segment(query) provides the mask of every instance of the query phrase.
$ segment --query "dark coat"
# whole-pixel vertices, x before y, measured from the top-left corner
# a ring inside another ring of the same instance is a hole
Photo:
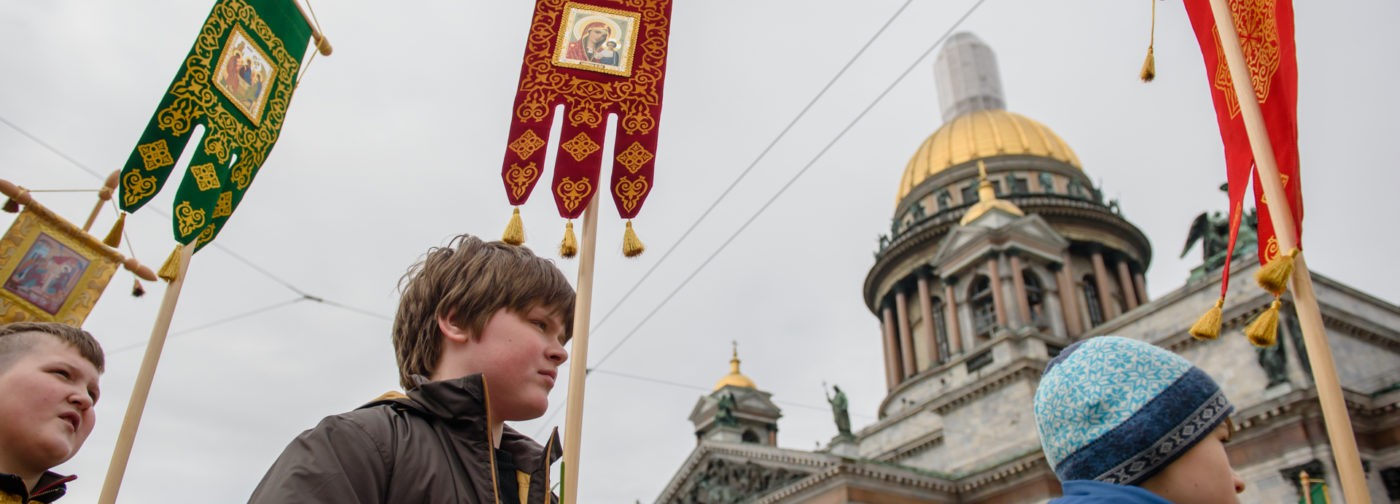
[[[499,504],[495,449],[491,446],[484,378],[479,374],[451,380],[422,383],[405,395],[392,392],[354,411],[331,416],[293,440],[263,478],[248,501],[252,503],[412,503],[439,502]],[[519,502],[553,504],[548,468],[560,456],[557,430],[544,447],[506,426],[499,448],[512,455],[518,469]]]
[[[14,502],[25,503],[33,502],[42,503],[52,503],[66,494],[66,484],[77,478],[76,476],[65,476],[46,471],[39,479],[36,484],[32,495],[20,476],[6,473],[0,473],[0,503]]]

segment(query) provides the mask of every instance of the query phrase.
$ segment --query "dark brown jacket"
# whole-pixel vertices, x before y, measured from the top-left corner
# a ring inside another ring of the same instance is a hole
[[[495,504],[508,501],[499,498],[495,451],[491,448],[484,380],[480,374],[451,380],[424,382],[405,395],[392,393],[351,412],[331,416],[293,440],[263,478],[248,502],[252,503],[464,503]],[[544,447],[506,426],[499,448],[511,454],[519,470],[517,476],[521,503],[555,503],[550,489],[549,465],[559,457],[557,430]]]
[[[40,477],[32,494],[25,485],[21,477],[14,474],[0,473],[0,504],[13,502],[18,503],[52,503],[66,494],[66,484],[76,479],[76,476],[64,476],[46,470]]]

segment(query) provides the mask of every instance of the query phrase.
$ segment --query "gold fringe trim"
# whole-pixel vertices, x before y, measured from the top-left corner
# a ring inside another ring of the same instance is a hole
[[[524,244],[524,237],[523,224],[518,207],[512,209],[514,210],[500,241],[517,246]]]
[[[630,218],[626,223],[623,244],[623,254],[627,257],[636,257],[642,254],[645,250],[645,245],[640,241],[633,228]]]
[[[1140,78],[1144,83],[1153,81],[1155,77],[1155,59],[1154,55],[1155,35],[1156,0],[1150,0],[1152,7],[1152,13],[1150,29],[1149,47],[1145,61],[1140,72]]]
[[[1279,318],[1280,301],[1276,298],[1267,309],[1246,327],[1245,334],[1251,343],[1259,347],[1269,347],[1276,344],[1277,338],[1276,334]]]
[[[118,248],[120,246],[122,235],[124,228],[124,224],[126,213],[122,212],[117,220],[103,241],[106,246],[114,248]]]
[[[20,204],[15,199],[11,198],[7,198],[3,206],[3,211],[7,213],[18,213],[20,210]]]
[[[157,276],[168,283],[177,280],[179,273],[179,263],[184,245],[178,243],[177,245],[158,271]]]
[[[1212,340],[1218,338],[1221,330],[1222,322],[1222,312],[1224,297],[1222,296],[1211,309],[1206,312],[1196,323],[1191,326],[1189,332],[1196,340]]]
[[[140,280],[136,279],[133,286],[132,291],[132,296],[138,298],[144,296],[146,292],[144,287]]]
[[[574,229],[573,223],[570,219],[566,224],[565,234],[560,245],[559,254],[565,258],[571,258],[576,256],[578,252],[578,244]]]
[[[1287,282],[1291,275],[1294,268],[1294,261],[1300,250],[1294,247],[1287,254],[1276,257],[1256,272],[1255,278],[1260,286],[1276,296],[1281,296],[1287,287]]]

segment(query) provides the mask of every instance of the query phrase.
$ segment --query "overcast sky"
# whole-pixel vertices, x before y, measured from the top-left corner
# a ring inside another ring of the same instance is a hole
[[[689,409],[726,372],[731,340],[738,341],[744,371],[784,407],[779,445],[808,450],[836,434],[820,386],[835,382],[848,392],[855,426],[872,423],[884,391],[879,325],[859,295],[880,233],[887,233],[899,177],[915,147],[941,124],[928,56],[820,159],[815,156],[972,6],[972,0],[914,2],[680,248],[677,239],[904,2],[771,2],[708,0],[676,3],[655,187],[634,227],[650,248],[640,259],[620,257],[621,225],[609,200],[602,207],[593,317],[596,324],[665,253],[675,251],[592,336],[582,459],[581,503],[651,502],[694,446]],[[343,0],[313,4],[336,54],[315,59],[293,100],[280,141],[216,244],[194,258],[122,489],[122,502],[242,502],[289,440],[324,416],[352,408],[398,385],[388,333],[399,276],[422,252],[462,232],[497,238],[511,213],[498,177],[531,2],[379,2]],[[999,58],[1008,108],[1052,127],[1075,150],[1085,169],[1156,246],[1147,279],[1153,298],[1181,286],[1200,253],[1177,259],[1190,222],[1200,211],[1225,209],[1221,147],[1198,49],[1180,2],[1158,2],[1156,83],[1136,80],[1148,40],[1149,2],[989,0],[961,25],[991,45]],[[1390,0],[1298,3],[1299,119],[1308,263],[1316,271],[1392,303],[1400,298],[1395,252],[1396,132],[1400,4]],[[104,177],[124,163],[209,12],[209,1],[0,2],[0,115]],[[109,351],[98,425],[82,452],[59,470],[81,474],[70,489],[73,502],[95,502],[164,287],[153,283],[138,301],[127,295],[132,276],[120,271],[85,324]],[[0,177],[34,189],[97,188],[102,181],[12,128],[0,124]],[[172,247],[169,188],[127,223],[139,260],[158,267]],[[564,228],[546,191],[538,192],[523,212],[529,246],[551,257]],[[789,180],[811,162],[811,168],[651,319],[641,322]],[[41,201],[80,223],[91,206],[91,194],[40,194]],[[541,434],[545,418],[517,426],[528,435]],[[561,410],[567,385],[561,378],[551,400]],[[102,237],[115,217],[107,211],[94,232]],[[601,366],[598,361],[629,334],[634,335]],[[578,261],[556,261],[572,279]],[[550,425],[562,425],[564,415],[550,410]],[[303,292],[329,302],[298,301]]]

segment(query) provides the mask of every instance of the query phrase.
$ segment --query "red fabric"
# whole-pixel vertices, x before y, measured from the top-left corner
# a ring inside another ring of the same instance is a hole
[[[1293,12],[1290,0],[1229,0],[1232,15],[1245,55],[1280,175],[1283,180],[1296,230],[1295,242],[1300,244],[1302,215],[1296,121],[1297,84]],[[1242,216],[1245,187],[1253,177],[1255,200],[1258,216],[1259,258],[1262,265],[1280,253],[1272,223],[1254,165],[1254,159],[1212,13],[1209,0],[1183,0],[1201,49],[1224,147],[1227,174],[1231,230],[1225,267],[1227,274]],[[1222,280],[1222,297],[1228,287],[1228,274]]]
[[[556,107],[562,104],[564,116],[551,187],[561,218],[578,218],[600,186],[601,158],[609,113],[618,115],[612,174],[607,185],[622,218],[635,218],[652,187],[669,35],[671,0],[594,0],[584,4],[555,0],[537,0],[520,76],[502,174],[509,202],[513,205],[524,204],[545,169],[545,148]],[[617,43],[613,61],[603,52],[607,41]],[[601,43],[586,37],[595,30],[604,39]]]

